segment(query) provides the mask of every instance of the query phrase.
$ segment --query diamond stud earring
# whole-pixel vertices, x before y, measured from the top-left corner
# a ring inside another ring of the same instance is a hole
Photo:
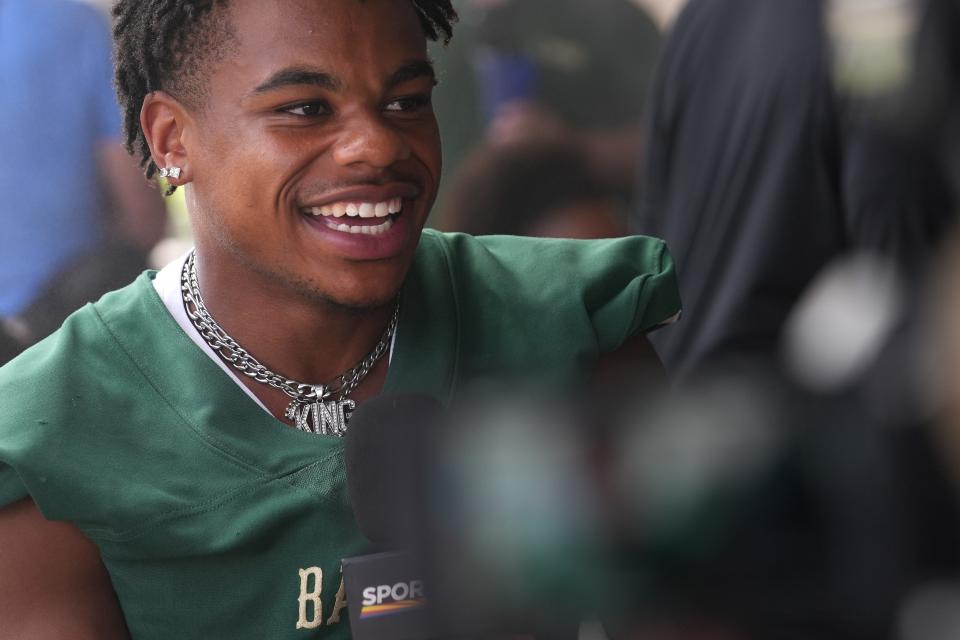
[[[168,178],[179,179],[181,172],[181,167],[164,167],[160,169],[159,174],[161,177]]]

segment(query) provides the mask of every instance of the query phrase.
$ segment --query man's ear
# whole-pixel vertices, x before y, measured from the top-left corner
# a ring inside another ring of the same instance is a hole
[[[175,173],[167,178],[168,183],[175,186],[182,186],[192,181],[191,170],[186,134],[193,120],[182,104],[170,95],[162,91],[154,91],[146,96],[141,109],[140,122],[154,162],[159,169],[180,168],[179,175]]]

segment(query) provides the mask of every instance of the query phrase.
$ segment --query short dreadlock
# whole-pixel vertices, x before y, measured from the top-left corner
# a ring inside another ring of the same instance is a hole
[[[197,103],[205,97],[206,91],[202,71],[203,65],[218,61],[228,54],[233,41],[233,32],[226,12],[221,10],[229,4],[229,0],[118,0],[113,9],[116,70],[115,85],[124,115],[125,144],[128,152],[138,158],[147,178],[151,179],[158,172],[140,125],[140,111],[145,97],[153,91],[164,90],[184,101]],[[449,43],[457,16],[450,0],[409,0],[416,10],[427,39]]]

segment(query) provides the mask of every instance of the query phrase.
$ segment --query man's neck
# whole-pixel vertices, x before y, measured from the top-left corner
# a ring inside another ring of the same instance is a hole
[[[197,267],[201,294],[207,309],[222,329],[249,353],[269,369],[284,377],[311,384],[328,383],[366,357],[383,336],[394,310],[394,302],[361,310],[342,307],[323,299],[293,291],[241,266],[205,261],[199,255]]]

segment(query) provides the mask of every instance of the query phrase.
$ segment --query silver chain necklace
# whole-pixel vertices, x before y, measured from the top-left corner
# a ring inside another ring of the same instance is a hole
[[[396,330],[399,314],[399,299],[395,305],[392,317],[383,335],[370,353],[354,366],[341,374],[329,384],[307,384],[283,377],[269,370],[243,348],[218,325],[206,308],[199,290],[195,252],[191,250],[181,272],[181,291],[184,307],[191,322],[204,340],[218,356],[238,371],[258,382],[282,391],[292,399],[285,411],[285,416],[299,429],[313,434],[341,436],[345,434],[350,416],[357,404],[347,397],[369,373],[388,349]],[[331,399],[338,393],[339,399]]]

